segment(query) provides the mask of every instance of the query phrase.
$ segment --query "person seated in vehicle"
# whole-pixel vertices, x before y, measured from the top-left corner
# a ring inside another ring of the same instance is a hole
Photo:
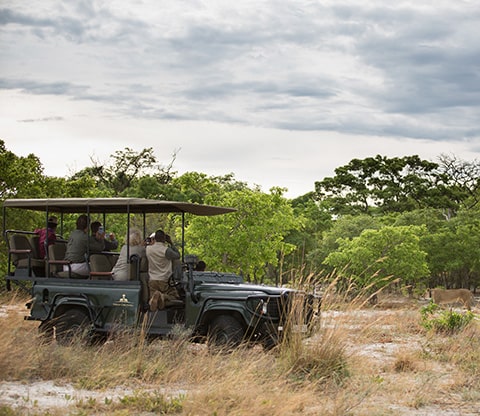
[[[35,229],[34,232],[40,236],[38,242],[39,246],[38,248],[41,259],[46,257],[46,246],[45,242],[47,241],[47,247],[54,244],[57,239],[56,233],[56,229],[58,224],[58,220],[56,216],[52,216],[48,218],[47,227]]]
[[[194,270],[197,271],[205,271],[206,269],[206,263],[202,260],[200,260],[196,265]]]
[[[88,236],[88,232],[89,218],[84,213],[77,218],[76,224],[76,228],[70,235],[67,244],[65,256],[65,260],[69,261],[71,265],[64,265],[64,271],[70,271],[75,274],[86,277],[89,277],[89,268],[87,260],[88,256],[88,251],[103,251],[105,246],[105,235],[101,233],[97,232],[95,236]]]
[[[148,261],[149,284],[150,296],[150,310],[154,311],[158,309],[163,309],[170,301],[180,299],[179,295],[175,287],[171,285],[170,281],[173,271],[173,261],[180,259],[180,253],[173,243],[170,236],[162,230],[156,230],[154,242],[146,246],[146,254]]]
[[[118,259],[112,270],[114,280],[120,280],[124,281],[129,280],[131,276],[130,269],[130,262],[126,255],[131,256],[135,255],[138,256],[140,263],[140,271],[148,271],[148,261],[146,255],[146,250],[141,233],[138,229],[131,229],[128,238],[126,239],[127,243],[122,246]]]
[[[109,233],[108,238],[106,236],[105,230],[102,225],[102,223],[98,221],[93,221],[90,226],[91,230],[91,237],[95,238],[97,237],[97,233],[103,234],[104,238],[105,244],[103,251],[113,251],[118,249],[118,244],[119,244],[115,237],[115,233]]]
[[[145,241],[143,241],[141,232],[137,229],[131,229],[130,233],[126,239],[127,243],[122,246],[118,259],[112,270],[112,276],[114,280],[125,281],[138,278],[140,280],[142,289],[141,295],[142,305],[147,306],[149,302],[148,279],[148,261],[146,255]],[[128,255],[131,260],[132,256],[137,256],[138,260],[140,263],[139,271],[140,275],[138,276],[134,273],[132,273],[131,267],[136,267],[136,265],[130,261],[129,261]]]

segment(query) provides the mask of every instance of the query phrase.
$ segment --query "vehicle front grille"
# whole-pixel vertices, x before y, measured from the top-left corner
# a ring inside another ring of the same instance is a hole
[[[262,297],[254,297],[250,298],[250,307],[257,315],[270,320],[283,326],[289,322],[293,324],[310,324],[315,313],[315,300],[314,296],[300,292],[287,291],[278,296]]]

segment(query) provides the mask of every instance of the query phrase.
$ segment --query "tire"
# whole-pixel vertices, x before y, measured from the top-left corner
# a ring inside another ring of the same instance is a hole
[[[277,347],[279,345],[279,341],[277,337],[272,335],[267,335],[263,340],[262,342],[262,346],[265,351],[270,351]]]
[[[54,330],[54,337],[59,345],[67,346],[72,344],[76,339],[85,339],[88,330],[91,326],[90,323],[90,319],[86,311],[82,309],[69,309],[54,319],[51,325]]]
[[[229,315],[220,315],[213,320],[208,333],[208,345],[213,350],[230,350],[240,345],[244,339],[245,331],[241,323],[235,318]]]

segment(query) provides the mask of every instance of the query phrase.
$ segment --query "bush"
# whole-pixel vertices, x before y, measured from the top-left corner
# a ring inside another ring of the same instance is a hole
[[[421,310],[422,320],[422,326],[428,330],[434,330],[435,332],[450,335],[458,332],[463,329],[473,320],[474,316],[472,312],[468,311],[464,313],[461,313],[450,310],[446,310],[439,312],[439,306],[432,302],[431,302]]]

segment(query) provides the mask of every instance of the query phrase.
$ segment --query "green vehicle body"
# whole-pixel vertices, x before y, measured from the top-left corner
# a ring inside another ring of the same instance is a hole
[[[295,322],[295,326],[302,331],[308,330],[312,323],[319,300],[308,294],[291,289],[244,283],[242,277],[233,273],[205,272],[195,271],[196,257],[182,253],[183,266],[181,272],[177,273],[174,282],[183,299],[157,311],[147,311],[141,301],[143,289],[141,279],[126,281],[79,279],[75,278],[42,276],[29,267],[17,268],[9,264],[7,276],[7,286],[16,283],[28,288],[32,298],[27,304],[30,313],[24,319],[40,322],[40,328],[51,330],[58,338],[58,342],[67,342],[71,334],[87,328],[90,333],[108,335],[116,332],[142,328],[148,336],[168,336],[179,327],[186,331],[195,340],[208,340],[216,345],[237,345],[245,341],[261,344],[269,349],[281,341],[294,304],[301,304],[301,322]],[[111,199],[9,200],[4,201],[4,209],[17,208],[40,210],[45,209],[47,218],[51,213],[80,212],[96,213],[105,212],[126,212],[128,216],[132,213],[176,212],[182,214],[182,229],[185,212],[197,215],[215,215],[229,213],[232,209],[192,204],[138,199],[112,198]],[[8,242],[8,231],[4,222],[4,232]]]

